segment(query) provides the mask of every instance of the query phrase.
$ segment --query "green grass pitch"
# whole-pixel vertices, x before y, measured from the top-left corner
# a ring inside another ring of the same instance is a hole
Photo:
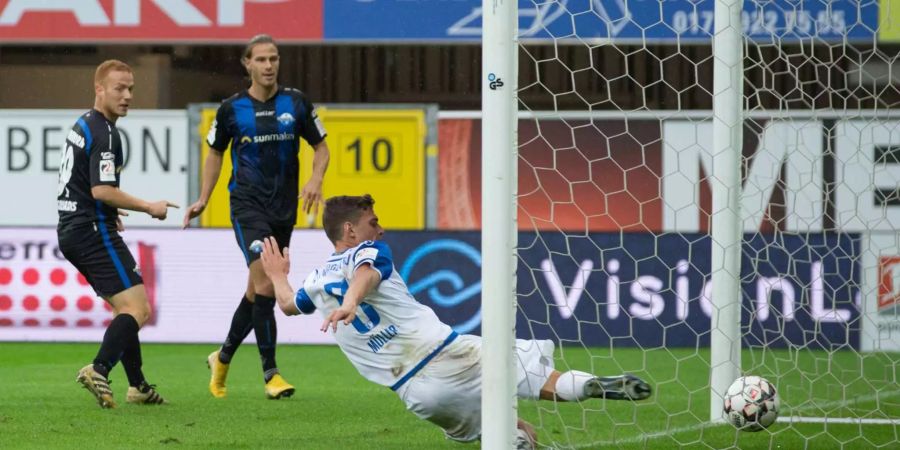
[[[120,367],[112,371],[112,386],[120,406],[114,410],[101,410],[86,391],[74,381],[76,372],[93,357],[98,344],[1,343],[0,348],[0,448],[151,448],[458,449],[479,447],[446,441],[438,428],[411,415],[392,391],[365,381],[334,346],[281,346],[277,355],[283,375],[299,389],[293,398],[274,401],[265,399],[256,349],[252,344],[242,347],[231,366],[228,399],[214,399],[207,393],[208,372],[204,359],[214,345],[144,345],[145,374],[172,403],[164,406],[137,406],[123,403],[128,384]],[[594,400],[581,403],[519,402],[520,415],[538,427],[540,442],[558,448],[814,448],[900,448],[900,425],[878,425],[805,423],[795,424],[778,423],[759,433],[740,432],[728,426],[704,426],[708,411],[708,350],[660,349],[651,351],[568,347],[557,353],[557,369],[576,368],[606,375],[628,370],[654,382],[654,400],[638,404]],[[853,352],[757,349],[743,352],[745,372],[767,377],[778,387],[782,400],[781,416],[900,418],[900,386],[898,382],[899,354],[870,354],[861,356]]]

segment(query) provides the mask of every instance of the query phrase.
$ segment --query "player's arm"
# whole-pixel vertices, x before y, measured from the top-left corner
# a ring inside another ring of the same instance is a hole
[[[391,276],[393,269],[392,253],[390,249],[385,243],[378,241],[364,243],[357,247],[352,257],[352,261],[354,268],[353,274],[349,282],[348,288],[343,297],[341,307],[331,313],[322,326],[322,331],[326,331],[330,327],[335,330],[339,321],[348,324],[355,319],[356,311],[359,305],[384,280]]]
[[[115,161],[115,155],[107,150],[109,146],[108,135],[98,133],[96,138],[91,146],[90,154],[89,169],[91,188],[91,193],[94,199],[114,208],[143,212],[148,214],[157,219],[164,220],[167,215],[168,207],[179,207],[175,204],[164,200],[153,202],[149,202],[131,195],[121,190],[117,185]]]
[[[323,201],[322,188],[324,177],[330,161],[330,152],[325,139],[327,134],[312,104],[304,97],[304,107],[307,111],[311,111],[303,127],[303,137],[314,148],[314,153],[311,176],[302,189],[300,196],[302,198],[303,212],[314,217],[318,214],[319,204]]]
[[[91,193],[95,200],[99,200],[105,204],[115,208],[147,213],[153,217],[162,220],[166,219],[168,207],[173,207],[177,208],[177,205],[168,201],[164,201],[149,202],[131,195],[114,186],[101,184],[91,187]]]
[[[207,135],[207,143],[210,149],[203,165],[200,198],[187,208],[183,221],[183,228],[187,228],[191,220],[200,215],[205,209],[217,183],[222,168],[224,152],[228,148],[231,138],[225,125],[226,111],[226,106],[224,105],[218,109],[216,118]]]
[[[343,298],[341,306],[330,314],[326,319],[321,327],[321,331],[327,331],[330,326],[336,332],[338,322],[343,322],[346,326],[355,319],[357,309],[362,300],[378,286],[382,280],[381,273],[368,264],[364,264],[356,269]]]
[[[304,186],[301,192],[303,211],[308,215],[312,213],[313,217],[318,214],[319,205],[323,201],[322,186],[324,178],[330,159],[330,152],[326,142],[324,140],[313,146],[314,154],[312,169],[312,173],[309,179]]]
[[[187,228],[190,221],[202,213],[207,205],[220,175],[221,169],[223,162],[223,153],[214,149],[210,149],[205,160],[202,178],[200,198],[195,202],[186,210],[183,222],[183,228]]]
[[[289,250],[287,247],[280,251],[275,238],[270,236],[264,239],[264,243],[261,255],[261,259],[264,270],[266,274],[273,284],[276,300],[281,310],[287,315],[296,315],[302,313],[297,304],[302,288],[295,297],[294,292],[287,278],[290,269]]]

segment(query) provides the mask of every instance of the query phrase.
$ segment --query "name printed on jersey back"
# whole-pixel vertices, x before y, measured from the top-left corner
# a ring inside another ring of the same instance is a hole
[[[78,147],[84,149],[85,145],[85,141],[84,137],[77,133],[74,129],[70,129],[67,136],[67,140]]]
[[[65,200],[57,200],[57,211],[73,212],[77,210],[77,204],[75,201]]]
[[[384,329],[376,333],[368,340],[367,345],[374,353],[378,353],[388,342],[399,334],[399,331],[395,325],[391,324]]]

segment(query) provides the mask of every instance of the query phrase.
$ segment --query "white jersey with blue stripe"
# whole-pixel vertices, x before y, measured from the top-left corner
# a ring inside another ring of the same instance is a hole
[[[342,350],[361,375],[373,382],[397,389],[457,336],[448,325],[441,322],[431,309],[415,300],[394,266],[390,248],[382,241],[366,241],[355,247],[334,255],[324,265],[310,274],[296,294],[295,303],[302,314],[310,314],[317,308],[325,318],[339,307],[357,268],[368,263],[381,274],[381,283],[365,297],[358,308],[355,320],[350,325],[338,324],[335,339]]]

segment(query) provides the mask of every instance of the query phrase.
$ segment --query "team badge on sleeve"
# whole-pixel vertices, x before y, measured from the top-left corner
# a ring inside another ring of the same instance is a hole
[[[324,136],[326,135],[326,131],[321,121],[318,116],[318,112],[315,108],[312,113],[313,121],[315,125],[320,136]]]
[[[373,261],[377,259],[378,253],[378,249],[373,247],[367,247],[359,250],[356,254],[354,260],[354,265],[357,265],[364,261]]]
[[[115,175],[116,177],[115,163],[111,160],[101,160],[99,164],[99,180],[102,182],[113,182],[116,180]]]
[[[207,143],[210,147],[211,146],[215,143],[215,139],[217,130],[217,121],[218,120],[214,119],[206,137]]]

